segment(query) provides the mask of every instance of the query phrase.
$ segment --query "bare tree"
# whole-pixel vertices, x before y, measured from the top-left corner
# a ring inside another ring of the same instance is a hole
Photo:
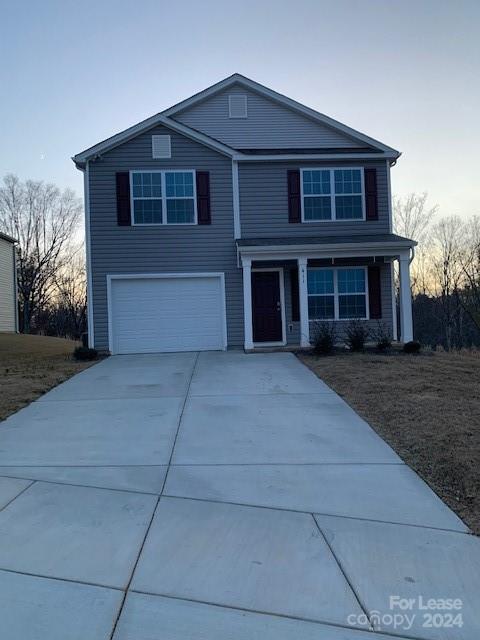
[[[394,229],[397,234],[415,240],[418,244],[415,253],[415,259],[411,268],[412,290],[425,294],[428,289],[428,274],[429,234],[431,222],[438,210],[438,205],[427,207],[428,194],[425,192],[420,194],[411,193],[404,198],[393,196]]]
[[[447,349],[451,349],[454,345],[454,335],[462,320],[459,299],[459,292],[461,288],[464,274],[463,269],[463,261],[466,240],[465,225],[457,215],[443,218],[433,227],[431,236],[432,240],[431,253],[432,276],[436,295],[441,302],[442,318]]]
[[[470,317],[476,327],[480,330],[480,216],[474,216],[465,224],[465,236],[464,245],[461,257],[461,261],[463,280],[462,286],[459,290],[459,296],[461,304]]]
[[[0,189],[0,228],[19,241],[17,256],[19,301],[24,333],[29,333],[31,329],[32,319],[37,311],[48,303],[55,289],[55,279],[69,259],[69,251],[81,213],[81,202],[69,188],[62,192],[54,185],[29,180],[22,182],[12,174],[6,176]]]
[[[429,194],[425,192],[421,194],[412,193],[404,198],[393,196],[394,226],[397,234],[416,240],[419,244],[423,243],[427,238],[429,226],[438,209],[438,205],[429,208],[425,205]]]
[[[86,328],[86,313],[87,309],[86,290],[86,275],[85,264],[82,252],[83,247],[80,247],[77,254],[71,257],[68,263],[55,278],[55,283],[57,291],[56,296],[56,309],[58,318],[62,321],[62,325],[57,333],[75,339],[79,338]]]

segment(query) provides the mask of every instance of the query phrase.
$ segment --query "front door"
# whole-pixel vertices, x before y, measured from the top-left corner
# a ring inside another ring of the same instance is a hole
[[[282,331],[282,315],[280,289],[280,271],[252,271],[252,299],[253,339],[254,343],[269,342],[282,342],[283,338]]]

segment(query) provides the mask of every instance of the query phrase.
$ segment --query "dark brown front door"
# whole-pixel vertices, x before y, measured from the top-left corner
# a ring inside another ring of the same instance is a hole
[[[264,342],[282,342],[282,320],[279,273],[278,271],[267,272],[254,272],[252,274],[252,304],[253,326],[253,340],[255,343]]]

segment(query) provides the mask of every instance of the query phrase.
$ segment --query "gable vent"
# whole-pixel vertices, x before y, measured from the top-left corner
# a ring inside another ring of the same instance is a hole
[[[152,158],[157,159],[171,158],[171,139],[170,135],[152,135]]]
[[[230,94],[229,97],[229,118],[247,118],[247,96],[240,94]]]

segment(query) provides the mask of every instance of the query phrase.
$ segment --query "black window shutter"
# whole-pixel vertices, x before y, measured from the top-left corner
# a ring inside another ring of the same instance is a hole
[[[211,224],[210,190],[209,179],[209,172],[205,171],[196,171],[196,189],[197,205],[198,225],[207,225]]]
[[[378,209],[377,186],[377,173],[375,168],[365,168],[364,171],[365,193],[366,209],[366,220],[378,220]]]
[[[116,187],[117,209],[117,224],[120,226],[130,226],[131,224],[130,189],[129,172],[116,172]]]
[[[380,267],[376,265],[368,267],[368,282],[369,304],[369,314],[371,319],[380,319],[382,316],[381,293],[381,276]]]
[[[300,170],[296,170],[288,170],[287,174],[288,188],[288,201],[289,223],[301,223],[301,205],[300,182]]]
[[[299,306],[299,291],[298,268],[290,269],[291,296],[291,321],[300,321]]]

